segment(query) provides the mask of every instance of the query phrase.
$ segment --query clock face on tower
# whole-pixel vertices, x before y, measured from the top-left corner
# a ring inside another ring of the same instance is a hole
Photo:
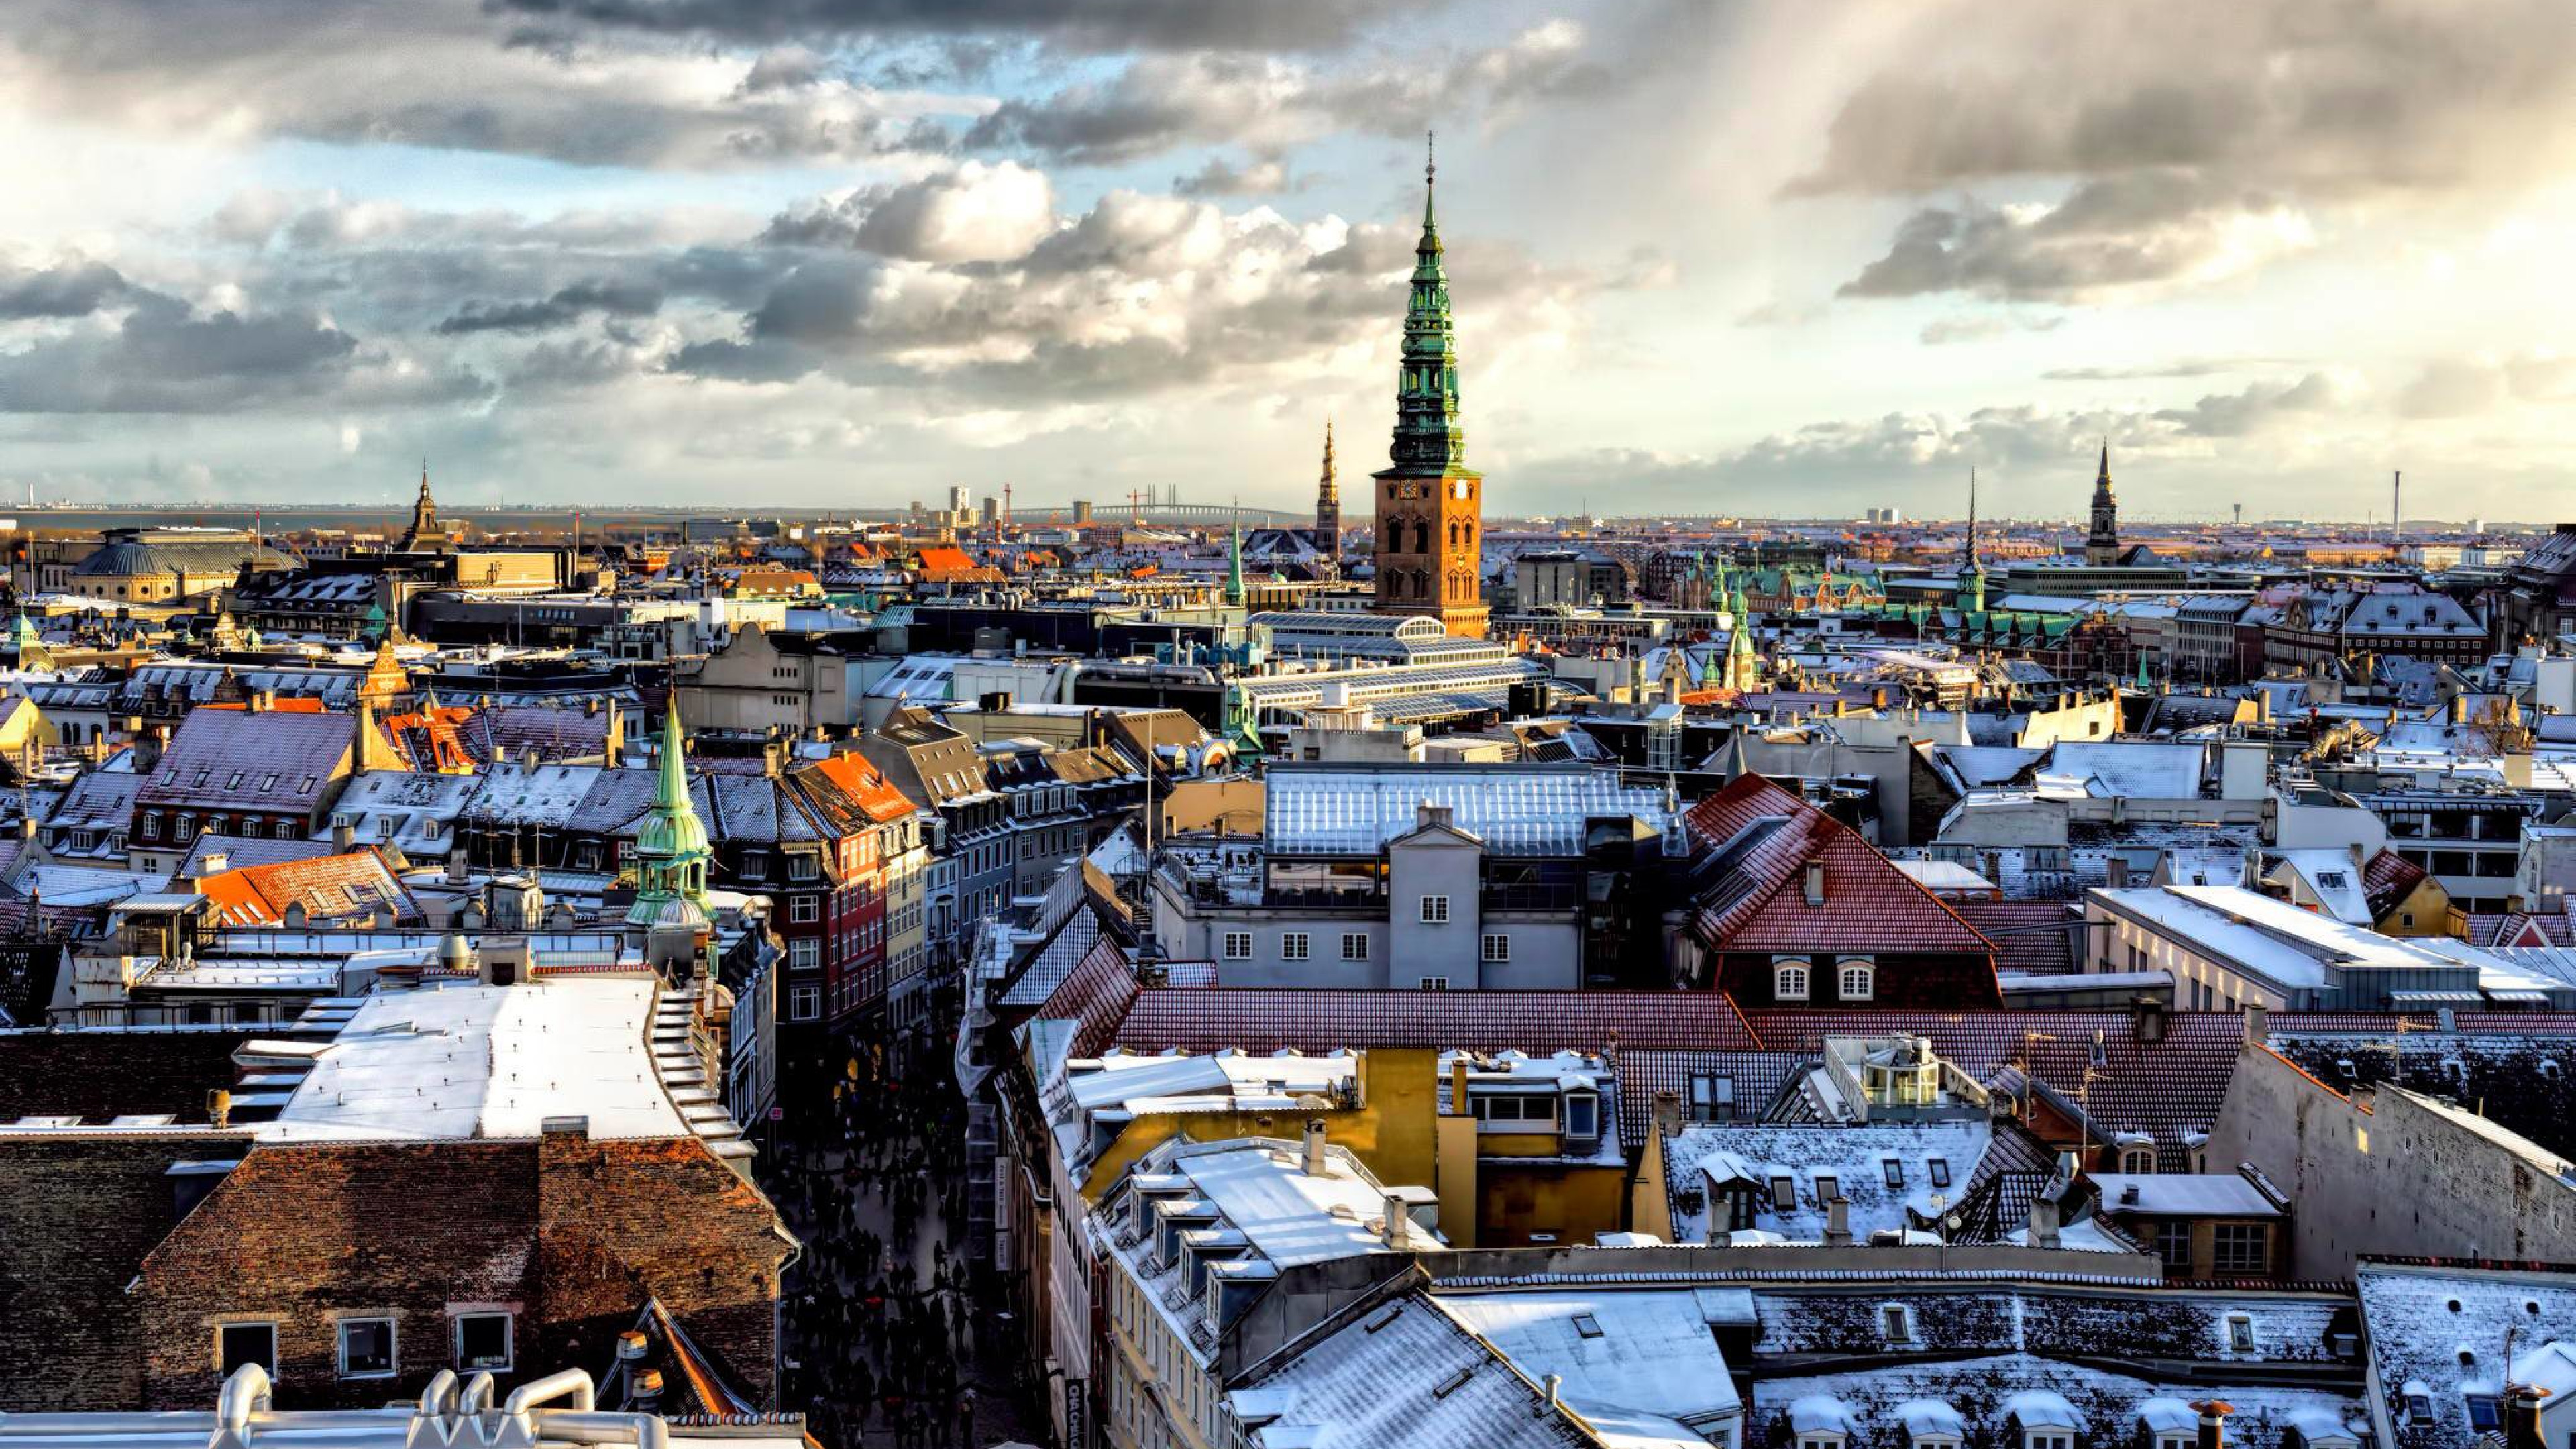
[[[1401,499],[1419,499],[1422,495],[1422,488],[1419,482],[1407,481],[1397,484],[1397,497]]]

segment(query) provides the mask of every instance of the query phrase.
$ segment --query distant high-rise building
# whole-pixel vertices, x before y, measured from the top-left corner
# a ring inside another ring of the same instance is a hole
[[[2117,509],[2108,463],[2107,441],[2101,451],[2099,467],[2090,506],[2090,527],[2085,552],[2086,564],[2097,567],[2116,565],[2118,560]]]
[[[948,490],[948,512],[955,518],[962,519],[967,516],[971,507],[971,490],[961,485],[951,485]]]
[[[1092,502],[1086,499],[1074,499],[1072,503],[1072,520],[1075,526],[1089,525],[1093,521]]]
[[[1316,545],[1326,558],[1337,560],[1340,552],[1341,522],[1341,505],[1336,473],[1332,424],[1328,418],[1324,442],[1315,518]]]
[[[1000,520],[1000,500],[988,495],[983,501],[981,507],[981,521],[988,528],[997,527]]]
[[[1391,466],[1376,473],[1376,600],[1379,610],[1435,616],[1451,635],[1483,637],[1489,617],[1481,592],[1481,474],[1465,465],[1451,305],[1433,204],[1434,167],[1426,162],[1426,204],[1402,340],[1397,419],[1390,452]]]

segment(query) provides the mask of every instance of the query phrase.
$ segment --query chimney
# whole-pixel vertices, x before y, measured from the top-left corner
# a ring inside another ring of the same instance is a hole
[[[1560,1395],[1562,1376],[1555,1373],[1547,1373],[1543,1378],[1544,1399],[1538,1416],[1543,1417],[1558,1412],[1560,1408]]]
[[[1465,1116],[1473,1115],[1469,1092],[1470,1059],[1466,1052],[1460,1051],[1453,1056],[1451,1063],[1451,1110],[1454,1115]]]
[[[2122,1185],[2119,1202],[2122,1207],[2137,1207],[2141,1199],[2140,1185],[2132,1181]]]
[[[617,1341],[616,1358],[621,1364],[630,1365],[641,1362],[649,1353],[649,1340],[640,1330],[629,1330],[620,1334]]]
[[[232,1095],[229,1090],[218,1088],[209,1091],[207,1095],[207,1107],[210,1124],[218,1130],[227,1128],[232,1107]]]
[[[2449,701],[2449,721],[2455,725],[2466,724],[2468,717],[2468,703],[2465,695],[2454,694]]]
[[[1406,1244],[1406,1228],[1409,1222],[1409,1215],[1403,1198],[1392,1192],[1384,1192],[1382,1196],[1382,1241],[1388,1249],[1402,1249]]]
[[[2260,1002],[2248,1002],[2244,1008],[2244,1040],[2251,1045],[2263,1045],[2268,1043],[2268,1008]]]
[[[1821,861],[1811,861],[1804,867],[1804,892],[1806,904],[1812,907],[1821,906],[1825,901],[1825,867]]]
[[[2199,1414],[2196,1449],[2225,1449],[2225,1419],[2233,1412],[2232,1405],[2220,1400],[2213,1399],[2190,1405]]]
[[[658,1414],[664,1387],[663,1375],[658,1369],[646,1368],[630,1376],[628,1397],[634,1412],[641,1414]]]
[[[1319,1177],[1328,1175],[1327,1140],[1326,1123],[1320,1118],[1309,1118],[1304,1122],[1302,1164],[1305,1175]]]
[[[2167,1023],[2167,1003],[2158,997],[2143,994],[2133,999],[2132,1008],[2133,1038],[2142,1045],[2160,1044],[2165,1038]]]
[[[334,854],[348,854],[355,850],[355,819],[347,813],[335,813],[332,818],[331,835]]]
[[[2505,1391],[2504,1429],[2507,1449],[2545,1449],[2541,1420],[2542,1400],[2552,1392],[2547,1388],[2529,1384],[2509,1384]]]
[[[2032,1199],[2026,1223],[2030,1245],[2042,1249],[2057,1249],[2062,1246],[2061,1225],[2061,1205],[2057,1198],[2043,1194]]]
[[[1847,1199],[1839,1194],[1826,1203],[1827,1217],[1824,1239],[1827,1246],[1849,1246],[1854,1239],[1849,1223],[1849,1204]]]

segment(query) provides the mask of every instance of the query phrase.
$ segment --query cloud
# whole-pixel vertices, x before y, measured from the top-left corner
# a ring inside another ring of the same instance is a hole
[[[1284,162],[1274,159],[1257,161],[1239,168],[1218,157],[1211,157],[1197,172],[1172,178],[1175,194],[1187,197],[1210,197],[1275,194],[1301,188],[1309,178],[1292,178]]]
[[[2188,0],[2156,8],[2044,5],[1995,8],[1955,1],[1911,7],[1892,62],[1848,90],[1828,126],[1822,160],[1787,186],[1786,195],[1920,196],[1948,191],[2067,186],[2055,206],[1920,205],[1899,224],[1887,253],[1844,287],[1846,296],[1893,297],[1952,291],[2012,297],[2095,298],[2151,286],[2196,286],[2251,271],[2314,243],[2315,216],[2388,198],[2469,200],[2487,205],[2558,177],[2576,160],[2576,31],[2556,0],[2512,0],[2471,8],[2412,0]]]
[[[834,74],[830,66],[782,48],[747,58],[658,36],[627,36],[606,44],[579,36],[512,31],[477,5],[456,0],[347,0],[322,24],[297,0],[225,0],[186,12],[138,0],[27,0],[0,36],[0,92],[34,113],[195,141],[235,141],[275,136],[351,145],[389,144],[540,157],[583,165],[734,169],[796,159],[858,160],[905,154],[925,142],[944,148],[945,132],[920,123],[937,114],[968,115],[985,104],[977,98],[890,92]]]
[[[620,317],[650,316],[660,308],[663,298],[658,288],[632,282],[598,280],[562,288],[543,300],[506,304],[469,304],[437,325],[438,334],[453,336],[485,331],[536,332],[568,326],[586,314],[595,312]]]
[[[970,161],[911,183],[863,189],[833,201],[776,216],[763,239],[781,245],[850,247],[897,258],[944,263],[1010,260],[1024,255],[1055,228],[1052,187],[1045,173],[1014,163]]]
[[[83,317],[127,295],[128,282],[116,269],[91,260],[75,258],[44,268],[0,268],[0,321]]]
[[[2053,369],[2041,373],[2043,379],[2055,381],[2114,381],[2160,379],[2182,379],[2241,372],[2256,368],[2298,365],[2299,359],[2274,356],[2240,356],[2233,357],[2183,358],[2160,362],[2123,366],[2090,366]]]
[[[2002,315],[1984,315],[1941,318],[1925,325],[1918,334],[1918,340],[1925,346],[1937,346],[1985,340],[2018,332],[2049,332],[2062,327],[2067,319],[2062,315],[2026,316]]]
[[[2290,382],[2252,382],[2238,392],[2205,395],[2187,407],[2160,410],[2153,416],[2176,427],[2184,436],[2226,438],[2243,437],[2302,417],[2345,411],[2353,406],[2363,391],[2360,380],[2348,373],[2320,369]]]
[[[1336,47],[1350,41],[1361,27],[1424,5],[1399,0],[1300,0],[1286,5],[1273,0],[497,0],[505,9],[546,19],[738,40],[821,39],[913,34],[1035,35],[1065,47],[1093,50],[1203,48],[1306,50]]]
[[[65,413],[199,413],[232,411],[251,406],[295,406],[310,401],[420,402],[463,397],[479,389],[474,379],[460,375],[432,376],[387,357],[362,351],[358,340],[318,315],[292,311],[247,314],[230,310],[199,312],[176,298],[146,293],[118,326],[47,339],[0,357],[0,411]]]
[[[2553,403],[2576,399],[2576,361],[2546,351],[2505,358],[2482,357],[2430,359],[2396,397],[2398,415],[2412,420],[2466,417],[2489,413],[2514,402]]]
[[[1271,155],[1327,136],[1352,133],[1413,138],[1444,119],[1480,114],[1489,127],[1540,101],[1591,101],[1612,93],[1612,70],[1588,54],[1582,26],[1557,19],[1525,30],[1503,42],[1439,60],[1413,54],[1335,70],[1286,56],[1213,51],[1139,56],[1107,79],[1085,79],[1044,96],[1010,98],[972,124],[963,140],[971,148],[1021,147],[1070,164],[1116,164],[1193,144],[1240,144]]]
[[[2311,245],[2314,237],[2305,216],[2263,197],[2214,192],[2186,173],[2158,171],[2086,183],[2053,208],[1999,208],[1965,200],[1957,206],[1921,208],[1899,226],[1890,250],[1838,290],[1841,296],[1885,298],[1960,292],[2020,300],[2083,301],[2131,289],[2183,282],[2206,282],[2252,269],[2276,256]]]
[[[1017,256],[1000,261],[804,248],[729,336],[694,336],[668,362],[677,375],[772,385],[818,376],[868,388],[901,389],[989,409],[1124,400],[1185,387],[1201,392],[1310,387],[1324,360],[1385,342],[1401,312],[1403,280],[1412,263],[1410,229],[1325,221],[1299,226],[1262,207],[1234,214],[1209,201],[1114,190]],[[1571,327],[1579,300],[1655,274],[1632,264],[1611,272],[1546,268],[1516,248],[1464,236],[1452,245],[1450,265],[1474,284],[1461,297],[1471,335],[1477,316],[1515,317],[1515,335]]]

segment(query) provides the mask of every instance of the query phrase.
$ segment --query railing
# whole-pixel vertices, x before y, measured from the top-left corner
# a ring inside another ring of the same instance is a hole
[[[1480,890],[1480,903],[1486,911],[1561,911],[1574,909],[1580,902],[1579,890],[1571,885],[1485,885]]]

